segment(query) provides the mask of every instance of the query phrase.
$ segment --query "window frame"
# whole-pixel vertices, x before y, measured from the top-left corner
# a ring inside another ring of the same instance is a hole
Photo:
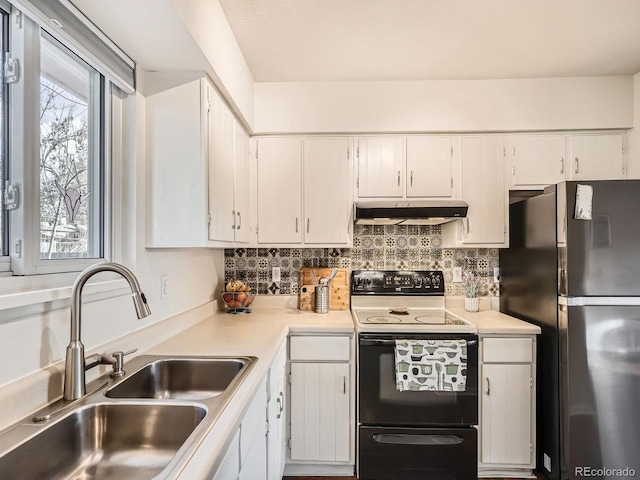
[[[91,65],[69,46],[60,41],[47,30],[13,8],[11,16],[19,17],[10,23],[16,25],[22,22],[22,28],[13,28],[10,33],[12,57],[22,59],[21,78],[10,87],[10,130],[9,137],[11,182],[20,186],[21,201],[19,208],[9,213],[9,244],[16,248],[9,248],[10,268],[14,275],[41,275],[80,271],[93,264],[112,259],[111,244],[112,225],[110,215],[112,199],[110,190],[112,125],[113,120],[111,112],[113,91],[112,83],[102,74],[100,103],[103,121],[100,136],[101,151],[98,156],[102,176],[101,183],[103,189],[101,215],[102,256],[95,258],[55,259],[40,259],[40,133],[39,129],[40,97],[40,43],[42,36],[50,37],[52,41],[58,42],[83,61]],[[24,72],[32,72],[28,77]]]
[[[9,86],[4,80],[4,70],[0,76],[0,87],[2,90],[2,113],[0,120],[3,127],[2,133],[4,136],[1,154],[4,162],[4,166],[0,175],[0,195],[4,196],[5,188],[5,183],[9,178],[9,162],[10,164],[9,152]],[[0,203],[0,228],[0,276],[5,276],[9,274],[11,268],[11,264],[9,254],[9,211],[4,209],[4,198]],[[8,51],[10,47],[9,38],[9,23],[11,8],[4,0],[0,0],[0,6],[2,29],[0,40],[1,54],[2,61],[0,67],[4,68],[4,52]]]

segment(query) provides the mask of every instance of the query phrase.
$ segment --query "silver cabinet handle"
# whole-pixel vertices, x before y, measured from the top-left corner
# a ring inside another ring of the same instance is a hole
[[[410,173],[410,186],[414,185],[413,184],[413,170],[411,170]]]
[[[240,230],[241,226],[241,214],[238,210],[237,215],[237,229]]]
[[[347,395],[346,394],[346,376],[343,376],[343,394]]]
[[[398,188],[400,186],[401,176],[401,172],[402,171],[398,170],[397,175],[397,184]]]
[[[295,221],[295,232],[298,233],[299,229],[298,224],[299,220],[297,216],[296,218]]]
[[[276,418],[279,419],[281,418],[282,408],[282,401],[280,397],[279,395],[276,401],[277,401],[278,406],[278,411],[276,415]]]
[[[233,223],[232,228],[232,229],[236,229],[236,214],[234,210],[232,210]]]
[[[564,159],[563,156],[560,160],[560,166],[561,164],[560,173],[563,174],[565,173]]]
[[[490,394],[490,381],[489,377],[486,378],[487,382],[487,389],[486,393],[488,397]]]
[[[575,157],[575,170],[574,170],[577,175],[579,172],[579,158],[577,157]]]
[[[307,221],[306,232],[309,233],[310,229],[310,220],[308,217]]]

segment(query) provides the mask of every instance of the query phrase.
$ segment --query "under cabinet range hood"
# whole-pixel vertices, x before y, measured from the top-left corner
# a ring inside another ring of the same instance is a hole
[[[466,217],[468,206],[466,202],[458,200],[435,200],[431,201],[361,201],[355,203],[355,223],[363,225],[438,225]]]

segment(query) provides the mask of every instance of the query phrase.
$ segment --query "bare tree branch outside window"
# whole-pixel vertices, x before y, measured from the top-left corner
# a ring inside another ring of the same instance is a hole
[[[88,210],[86,200],[91,193],[88,188],[89,149],[88,142],[88,104],[55,83],[41,76],[40,145],[40,165],[41,259],[88,257],[87,237],[88,233]]]

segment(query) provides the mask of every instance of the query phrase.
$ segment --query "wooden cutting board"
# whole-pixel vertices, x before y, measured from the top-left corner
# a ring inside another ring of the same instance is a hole
[[[315,287],[313,284],[311,271],[315,271],[318,280],[323,277],[329,278],[333,268],[305,268],[300,268],[300,280],[299,309],[304,310],[315,310]],[[330,286],[330,310],[348,310],[350,307],[350,284],[349,273],[348,269],[343,268],[339,268],[337,273]]]

